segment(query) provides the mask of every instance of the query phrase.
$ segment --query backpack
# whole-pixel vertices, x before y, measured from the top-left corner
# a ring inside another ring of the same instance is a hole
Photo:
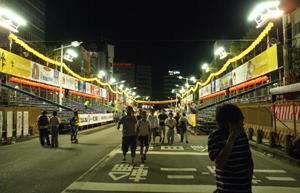
[[[178,127],[180,128],[183,133],[187,130],[185,122],[182,120],[181,120]]]
[[[70,125],[73,126],[75,125],[75,116],[71,118],[73,119],[70,120]]]
[[[46,115],[43,115],[39,117],[38,121],[38,125],[41,126],[48,126],[48,119]]]

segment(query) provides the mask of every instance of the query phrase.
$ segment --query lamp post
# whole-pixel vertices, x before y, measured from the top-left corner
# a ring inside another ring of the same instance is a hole
[[[60,72],[59,83],[60,85],[59,104],[62,105],[62,81],[63,65],[63,49],[69,47],[74,46],[72,47],[77,47],[83,42],[74,41],[70,43],[72,44],[71,45],[65,46],[61,45],[61,48],[54,49],[54,51],[59,50],[61,50],[61,61]],[[60,113],[62,111],[61,106],[59,109]]]
[[[110,82],[111,85],[115,84],[116,86],[116,90],[115,103],[115,114],[116,112],[116,107],[117,99],[118,85],[120,83],[125,83],[125,80],[119,81],[121,82],[116,82],[114,78],[112,78]]]
[[[135,87],[131,88],[126,88],[125,91],[128,90],[129,90],[130,96],[130,98],[132,98],[132,90],[138,89],[136,88],[138,87]],[[131,100],[132,99],[130,99],[130,100]]]
[[[188,81],[191,80],[189,81],[194,81],[195,79],[193,76],[191,79],[180,76],[177,77],[180,79],[186,79],[186,84],[185,85],[187,88],[187,93],[188,91],[188,87],[189,87]],[[187,108],[186,109],[188,114],[188,93],[187,94],[186,92],[186,102]]]

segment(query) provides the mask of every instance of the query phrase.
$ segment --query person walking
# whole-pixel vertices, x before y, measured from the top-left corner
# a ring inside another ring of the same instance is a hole
[[[215,163],[216,179],[217,191],[216,189],[215,193],[224,192],[235,192],[252,193],[251,186],[253,174],[253,162],[249,145],[247,136],[243,128],[244,122],[243,124],[244,119],[243,115],[240,109],[236,106],[232,104],[225,104],[217,108],[216,113],[216,120],[220,128],[211,132],[208,138],[208,151],[210,160]]]
[[[60,119],[57,116],[57,111],[53,111],[53,116],[50,120],[51,132],[51,141],[52,147],[58,147],[58,139],[59,129],[58,127],[60,123]]]
[[[74,115],[71,120],[70,122],[71,126],[71,143],[78,143],[78,137],[77,137],[79,125],[78,111],[74,111]]]
[[[188,141],[187,132],[187,128],[189,125],[189,123],[188,118],[187,118],[185,113],[182,113],[182,115],[179,119],[179,122],[178,127],[180,130],[181,138],[181,142],[183,142],[184,135],[185,135],[186,143],[190,143]]]
[[[174,129],[176,125],[176,121],[173,117],[173,113],[169,113],[168,116],[170,118],[166,119],[165,124],[168,129],[167,134],[168,144],[171,144],[172,145],[174,141]]]
[[[132,166],[136,166],[135,162],[134,161],[135,157],[136,145],[136,130],[135,125],[137,121],[135,116],[131,114],[133,114],[133,108],[132,106],[128,106],[126,107],[127,115],[122,117],[118,124],[117,128],[119,131],[121,123],[123,125],[122,136],[122,143],[123,159],[122,163],[125,163],[126,161],[126,155],[130,145],[131,151],[131,159],[132,157],[131,164]]]
[[[166,129],[165,126],[165,120],[169,117],[165,114],[165,110],[163,109],[161,109],[161,115],[160,113],[158,117],[159,123],[159,128],[158,126],[160,138],[160,142],[164,143]]]
[[[45,140],[46,138],[47,144],[48,146],[52,145],[50,143],[48,130],[50,122],[50,121],[47,115],[47,111],[43,111],[42,114],[43,115],[40,115],[37,119],[39,131],[39,136],[41,145],[44,147]]]
[[[136,127],[136,132],[138,136],[138,138],[140,142],[140,154],[142,163],[145,163],[146,157],[146,153],[148,152],[149,148],[149,142],[151,139],[150,131],[151,125],[150,121],[148,120],[147,119],[147,115],[146,111],[142,111],[141,115],[142,117],[142,119],[137,122]],[[145,147],[145,153],[144,150],[144,145]]]
[[[176,123],[176,128],[177,134],[180,134],[180,128],[178,126],[180,117],[180,113],[178,112],[177,112],[175,117],[174,117],[176,121],[177,125]]]
[[[85,109],[86,111],[87,109],[88,104],[89,106],[89,101],[87,101],[84,103]]]
[[[158,118],[155,114],[154,115],[155,111],[154,109],[150,109],[150,113],[148,117],[149,122],[150,120],[151,128],[151,132],[153,139],[153,146],[157,145],[155,143],[155,141],[156,135],[158,127]]]
[[[140,107],[137,112],[137,116],[136,117],[137,121],[142,119],[142,113],[143,111]]]

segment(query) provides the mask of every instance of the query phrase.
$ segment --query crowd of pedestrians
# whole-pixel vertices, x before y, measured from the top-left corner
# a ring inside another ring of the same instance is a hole
[[[168,116],[164,109],[156,113],[155,109],[150,109],[148,114],[145,110],[139,109],[138,108],[136,116],[135,115],[133,107],[129,106],[126,108],[127,114],[122,116],[122,117],[118,123],[117,129],[119,130],[121,125],[123,125],[122,136],[123,163],[127,162],[126,161],[126,155],[130,145],[131,153],[131,165],[136,166],[135,162],[136,146],[139,145],[140,147],[140,154],[141,162],[145,164],[147,153],[149,149],[149,145],[152,138],[152,145],[156,147],[156,138],[159,137],[159,142],[164,145],[165,141],[165,137],[167,137],[167,141],[170,146],[174,143],[174,139],[175,131],[182,136],[180,142],[183,142],[183,136],[185,136],[186,142],[188,144],[187,133],[187,127],[189,126],[189,122],[185,114],[186,113],[178,114],[174,118],[172,112],[168,112]]]

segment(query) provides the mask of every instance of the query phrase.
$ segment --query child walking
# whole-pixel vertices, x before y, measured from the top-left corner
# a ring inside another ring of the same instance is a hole
[[[141,115],[142,117],[142,119],[137,122],[136,127],[136,132],[138,136],[138,138],[140,142],[140,154],[142,163],[145,163],[146,157],[146,153],[148,152],[149,148],[149,142],[151,139],[150,131],[151,127],[150,121],[148,120],[147,119],[147,115],[146,111],[142,111]],[[146,147],[144,153],[144,146]]]

